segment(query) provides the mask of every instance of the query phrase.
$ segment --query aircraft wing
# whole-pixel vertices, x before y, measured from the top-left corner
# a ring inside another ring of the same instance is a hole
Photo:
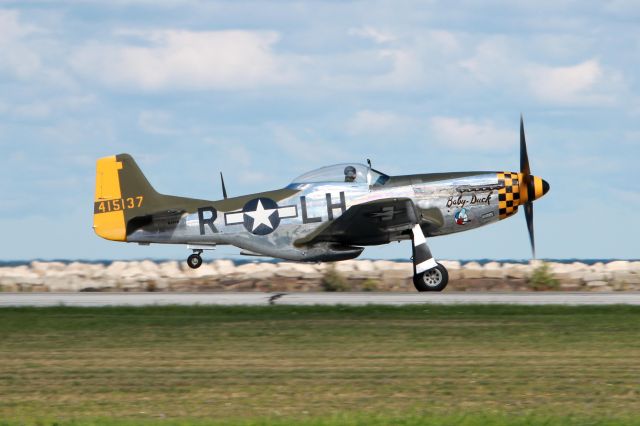
[[[420,213],[411,199],[407,198],[391,198],[389,199],[378,200],[352,206],[338,218],[322,226],[306,237],[296,241],[296,245],[314,244],[320,242],[334,242],[349,245],[383,244],[398,238],[398,236],[408,232],[415,224],[419,223]]]

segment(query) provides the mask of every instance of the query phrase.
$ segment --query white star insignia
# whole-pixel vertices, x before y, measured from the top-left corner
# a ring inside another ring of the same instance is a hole
[[[273,227],[271,223],[270,218],[278,209],[264,209],[260,199],[259,200],[255,211],[247,212],[244,213],[253,218],[252,232],[256,230],[262,223],[273,230]]]

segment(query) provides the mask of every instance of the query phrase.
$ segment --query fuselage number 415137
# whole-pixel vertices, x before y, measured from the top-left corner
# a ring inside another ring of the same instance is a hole
[[[125,198],[108,200],[100,201],[95,203],[94,213],[105,213],[113,211],[119,211],[129,209],[138,208],[142,206],[144,198],[143,196],[136,196],[134,197],[129,197]]]

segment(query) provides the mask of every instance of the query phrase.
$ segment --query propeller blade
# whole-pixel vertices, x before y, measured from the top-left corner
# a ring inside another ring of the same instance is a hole
[[[523,175],[526,176],[530,175],[530,170],[528,157],[526,145],[526,141],[523,121],[523,117],[521,114],[520,121],[520,170]]]
[[[532,252],[534,260],[536,256],[535,253],[534,228],[533,219],[533,203],[529,200],[524,206],[526,221],[529,234]]]

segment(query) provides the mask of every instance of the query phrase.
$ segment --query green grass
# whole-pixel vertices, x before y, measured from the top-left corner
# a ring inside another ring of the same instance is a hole
[[[553,424],[640,425],[640,309],[633,307],[410,306],[406,307],[269,307],[34,308],[0,308],[0,425],[29,424],[119,425],[140,424],[189,425],[267,424],[290,425],[422,425],[548,425]]]
[[[59,421],[38,421],[32,424],[43,426],[150,426],[159,425],[166,426],[316,426],[385,426],[389,425],[408,426],[438,425],[445,426],[547,426],[551,425],[574,426],[595,426],[640,425],[640,419],[631,417],[623,418],[594,418],[586,416],[556,416],[508,415],[498,414],[475,413],[464,415],[420,415],[410,414],[398,417],[375,415],[343,415],[310,419],[298,418],[283,419],[279,418],[217,420],[185,420],[159,419],[155,420],[127,419],[102,419]],[[0,426],[11,426],[25,423],[17,422],[6,422],[0,421]]]

